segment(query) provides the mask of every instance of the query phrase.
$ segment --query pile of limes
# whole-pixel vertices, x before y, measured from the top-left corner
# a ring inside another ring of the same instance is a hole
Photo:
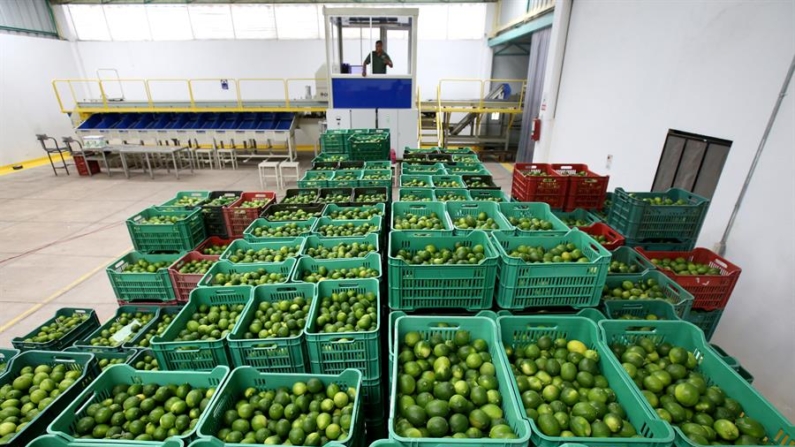
[[[468,189],[483,188],[488,188],[493,186],[493,184],[487,181],[479,179],[465,179],[466,186]]]
[[[211,306],[203,304],[198,307],[184,327],[179,332],[173,341],[211,341],[218,340],[224,337],[233,329],[246,304],[215,305]]]
[[[398,215],[395,215],[393,229],[396,230],[445,230],[445,227],[441,218],[434,211],[426,215],[423,215],[411,213],[406,213]]]
[[[314,203],[317,198],[317,194],[313,191],[311,192],[301,193],[296,195],[284,198],[281,202],[283,204],[309,204]]]
[[[363,220],[368,219],[374,216],[379,216],[384,215],[382,211],[374,207],[348,207],[335,210],[329,213],[327,216],[334,220]]]
[[[374,172],[376,173],[367,173],[363,175],[362,180],[391,180],[392,176],[391,177],[391,172],[387,171],[383,172],[385,173]]]
[[[632,274],[641,272],[639,266],[636,264],[629,265],[623,262],[614,260],[610,264],[608,274]]]
[[[39,327],[37,334],[23,341],[27,343],[45,343],[57,340],[68,334],[82,323],[90,318],[88,313],[80,312],[76,312],[70,315],[61,315],[57,317],[50,323]]]
[[[443,193],[439,194],[437,190],[437,194],[436,196],[438,201],[444,202],[453,201],[466,201],[468,200],[463,194],[452,191],[447,191]]]
[[[137,360],[132,366],[137,370],[154,371],[158,371],[159,367],[157,359],[149,352],[142,357]]]
[[[663,289],[654,278],[650,278],[645,280],[641,279],[634,282],[628,280],[621,283],[620,287],[610,288],[606,285],[604,286],[602,298],[606,300],[626,300],[649,299],[667,299]]]
[[[281,262],[288,258],[297,257],[301,244],[293,246],[285,245],[277,249],[264,247],[257,250],[251,249],[237,249],[235,252],[228,256],[228,260],[233,263],[274,263]]]
[[[252,229],[252,234],[257,237],[296,237],[309,232],[309,228],[293,222],[294,223],[286,223],[276,227],[258,226]]]
[[[195,259],[197,260],[192,260],[186,263],[179,269],[179,273],[184,274],[206,274],[207,272],[212,266],[217,261],[213,260],[201,259]]]
[[[205,203],[203,206],[211,206],[215,207],[222,206],[227,206],[237,201],[240,197],[235,195],[231,195],[227,196],[225,195],[223,196],[217,197]],[[202,210],[205,212],[209,212],[209,210]]]
[[[116,347],[128,341],[136,336],[139,330],[155,317],[155,312],[123,312],[117,316],[109,326],[101,331],[88,341],[93,346],[109,346]],[[113,336],[122,329],[130,325],[131,332],[124,339],[114,339]]]
[[[432,201],[432,199],[428,197],[422,197],[412,194],[406,194],[401,196],[401,201],[412,202],[417,202]]]
[[[626,412],[617,399],[607,380],[601,373],[598,362],[599,354],[585,345],[581,340],[558,338],[543,335],[533,343],[505,347],[527,416],[533,420],[543,434],[553,437],[631,437],[637,434],[633,425],[628,421]]]
[[[126,358],[102,358],[98,360],[98,365],[103,372],[107,367],[118,364],[122,364],[126,363]]]
[[[455,227],[461,229],[470,229],[493,230],[499,229],[499,225],[494,218],[490,216],[485,212],[481,212],[476,215],[466,215],[453,220]]]
[[[137,261],[138,262],[125,264],[122,270],[122,273],[154,273],[161,269],[167,269],[172,262],[165,261],[161,261],[151,262],[147,260],[142,258]]]
[[[242,334],[242,339],[260,339],[293,337],[302,334],[312,300],[311,297],[301,297],[273,302],[263,301],[259,303],[253,319],[249,324],[248,330]]]
[[[571,243],[560,244],[548,250],[540,246],[536,247],[521,245],[510,251],[509,256],[519,258],[528,263],[559,263],[582,262],[589,262],[588,258],[583,254],[581,250]]]
[[[238,208],[261,208],[267,205],[271,200],[267,198],[261,199],[254,199],[245,201],[236,207]]]
[[[315,320],[317,333],[360,332],[367,332],[375,329],[377,325],[378,306],[376,293],[359,290],[340,290],[320,299],[318,315]]]
[[[171,436],[183,436],[191,433],[216,389],[195,387],[188,384],[157,385],[156,384],[118,384],[109,389],[109,397],[92,403],[79,415],[74,427],[74,436],[87,439],[106,439],[156,441],[162,441]]]
[[[516,227],[520,230],[527,231],[549,231],[554,229],[551,221],[534,217],[509,217],[508,220],[510,224]]]
[[[178,207],[179,206],[190,207],[194,207],[206,199],[202,197],[182,196],[170,206]]]
[[[484,246],[479,244],[469,247],[457,242],[453,248],[438,248],[434,245],[430,244],[419,250],[409,250],[401,249],[395,254],[395,258],[403,260],[409,264],[414,265],[450,265],[467,264],[471,265],[478,264],[485,259],[486,255]]]
[[[280,272],[267,272],[265,268],[260,268],[255,271],[242,273],[233,272],[227,273],[220,272],[214,275],[212,279],[211,285],[224,287],[228,286],[245,285],[257,286],[257,285],[282,283],[287,281],[287,276]]]
[[[382,203],[387,201],[387,195],[384,193],[379,193],[375,194],[365,194],[357,195],[354,202],[361,203]]]
[[[150,216],[152,217],[142,219],[134,223],[139,224],[164,225],[169,225],[174,224],[185,218],[182,216]]]
[[[343,259],[363,257],[372,252],[376,252],[376,248],[374,244],[363,242],[355,242],[349,243],[343,242],[331,247],[306,247],[306,256],[316,259]]]
[[[345,203],[350,202],[350,194],[334,193],[330,193],[317,199],[317,203]]]
[[[322,213],[319,211],[309,211],[302,209],[297,209],[293,210],[279,210],[269,213],[265,217],[266,220],[277,222],[290,221],[306,221],[313,217],[319,217]]]
[[[0,444],[7,444],[32,420],[48,407],[60,394],[66,391],[83,375],[81,369],[69,369],[63,364],[52,366],[45,364],[31,366],[24,366],[13,380],[9,377],[7,383],[0,388],[0,433]]]
[[[434,180],[434,186],[437,188],[463,188],[464,184],[463,186],[458,180],[452,179],[438,178]]]
[[[203,254],[208,255],[220,255],[228,248],[228,244],[222,244],[220,245],[212,245],[205,247],[202,251]]]
[[[170,324],[173,318],[173,315],[165,313],[162,313],[154,325],[150,327],[142,337],[141,339],[136,342],[135,347],[145,348],[150,346],[150,341],[153,336],[159,335],[163,333]]]
[[[380,226],[376,224],[372,224],[367,222],[357,225],[352,222],[346,222],[341,224],[328,224],[317,227],[314,232],[325,237],[337,237],[358,236],[362,236],[372,232],[376,232],[380,231]]]
[[[396,358],[398,366],[396,412],[394,430],[398,435],[409,438],[439,438],[451,436],[455,438],[475,438],[516,439],[516,435],[504,419],[503,398],[500,392],[496,369],[486,341],[482,339],[472,339],[469,331],[457,330],[451,340],[446,340],[438,333],[425,337],[419,332],[405,333]]]
[[[320,264],[314,271],[307,270],[301,273],[302,280],[306,282],[315,283],[328,279],[334,280],[345,279],[360,279],[377,277],[379,273],[376,269],[363,266],[348,268],[329,268]]]
[[[401,186],[404,187],[425,187],[429,186],[427,181],[421,179],[415,178],[411,178],[413,179],[407,179],[401,182]]]
[[[331,441],[347,439],[352,428],[354,403],[357,397],[354,386],[343,389],[335,383],[325,384],[316,377],[303,382],[295,382],[292,387],[268,388],[248,388],[238,395],[236,403],[224,412],[220,420],[222,428],[214,436],[228,443],[280,445],[322,446]]]
[[[682,257],[678,257],[674,259],[667,258],[659,259],[651,259],[651,261],[657,268],[672,272],[678,275],[721,275],[722,273],[719,268],[705,264],[689,261]]]
[[[747,445],[765,445],[772,442],[761,423],[745,414],[742,405],[717,386],[709,386],[707,378],[697,371],[699,361],[695,354],[683,347],[666,342],[659,343],[647,337],[639,337],[629,344],[612,343],[611,348],[629,376],[642,391],[644,396],[660,418],[680,428],[691,441],[701,445],[720,444]]]

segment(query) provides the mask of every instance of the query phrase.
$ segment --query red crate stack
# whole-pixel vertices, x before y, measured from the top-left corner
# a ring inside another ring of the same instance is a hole
[[[187,303],[192,290],[196,288],[198,283],[205,274],[200,273],[180,273],[180,269],[186,264],[194,260],[206,260],[219,261],[220,255],[205,255],[196,251],[191,251],[173,263],[168,269],[169,274],[172,282],[177,301],[181,304]]]
[[[224,218],[228,233],[229,238],[242,238],[245,230],[253,221],[257,219],[262,211],[269,205],[276,201],[276,194],[273,192],[245,192],[241,194],[240,199],[229,206],[223,209]],[[253,200],[267,200],[266,204],[260,207],[254,208],[242,208],[239,206],[248,201]]]
[[[514,199],[524,202],[543,202],[549,204],[551,208],[560,209],[564,207],[566,199],[566,188],[568,183],[568,179],[556,173],[549,164],[525,163],[516,163],[514,167],[511,194]],[[526,174],[546,174],[544,175],[524,175]]]
[[[551,167],[557,173],[567,177],[566,199],[563,210],[568,212],[580,208],[591,210],[597,210],[601,208],[605,199],[606,194],[609,181],[609,176],[601,176],[591,171],[586,164],[552,164]]]

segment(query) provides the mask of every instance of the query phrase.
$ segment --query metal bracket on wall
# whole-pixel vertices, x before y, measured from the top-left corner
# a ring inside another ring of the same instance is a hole
[[[493,56],[525,56],[530,54],[530,44],[520,43],[506,43],[495,48]]]

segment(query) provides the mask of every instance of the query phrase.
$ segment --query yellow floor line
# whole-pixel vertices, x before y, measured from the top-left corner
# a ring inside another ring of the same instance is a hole
[[[107,260],[101,264],[68,285],[60,289],[41,302],[36,304],[0,327],[0,334],[12,327],[30,315],[56,299],[85,281],[98,272],[106,268],[108,264]],[[114,257],[114,259],[119,258],[130,251],[133,247],[129,247]]]
[[[500,163],[507,171],[512,173],[514,168],[514,166],[512,163],[508,163],[502,162],[504,163]]]
[[[33,168],[49,164],[49,160],[47,156],[39,158],[33,159],[11,164],[3,166],[0,166],[0,176],[23,171],[27,169]],[[19,170],[14,170],[12,166],[17,166],[20,165],[24,168]],[[65,154],[64,157],[65,160],[71,160],[71,156]],[[56,156],[59,164],[60,162],[60,157]],[[55,161],[56,157],[52,160]]]

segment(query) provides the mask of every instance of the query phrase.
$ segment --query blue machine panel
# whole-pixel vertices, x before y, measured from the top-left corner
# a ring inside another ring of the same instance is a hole
[[[366,109],[382,108],[387,109],[412,109],[412,79],[394,79],[377,77],[367,78],[352,77],[350,78],[336,78],[332,79],[333,108]]]

